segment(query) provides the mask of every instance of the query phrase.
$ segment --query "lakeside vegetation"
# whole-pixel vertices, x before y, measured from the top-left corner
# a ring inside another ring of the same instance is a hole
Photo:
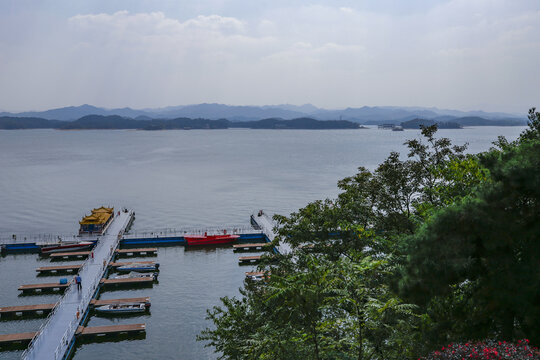
[[[267,258],[259,267],[269,275],[265,281],[246,281],[239,297],[223,297],[222,304],[208,311],[208,318],[215,325],[201,333],[198,339],[215,348],[221,359],[347,359],[370,360],[403,359],[540,359],[540,354],[536,348],[540,343],[540,241],[540,112],[529,110],[529,126],[514,143],[500,137],[489,151],[473,155],[465,154],[466,146],[455,146],[447,138],[437,138],[437,126],[422,127],[423,140],[413,139],[406,142],[409,151],[405,160],[395,151],[373,171],[360,167],[357,173],[338,182],[340,193],[337,198],[315,201],[288,216],[274,216],[279,225],[277,242],[289,243],[293,249],[290,254]]]

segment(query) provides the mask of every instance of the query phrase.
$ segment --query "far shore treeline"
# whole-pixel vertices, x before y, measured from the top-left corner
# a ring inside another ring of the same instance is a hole
[[[210,120],[212,119],[182,117],[171,119],[136,119],[114,115],[87,115],[74,121],[46,119],[39,117],[26,117],[0,116],[0,130],[35,129],[80,130],[105,129],[167,130],[214,129],[245,128],[250,129],[358,129],[363,127],[356,122],[345,120],[319,120],[307,117],[302,117],[289,120],[278,118],[271,118],[247,121],[233,121],[226,119]],[[459,129],[465,126],[519,126],[524,124],[517,120],[508,119],[504,120],[490,120],[478,117],[455,118],[451,121],[439,121],[417,118],[403,122],[399,125],[406,129],[418,129],[423,126],[437,125],[441,129]],[[396,125],[390,119],[388,124]]]
[[[286,120],[273,118],[256,121],[234,122],[224,119],[217,120],[184,118],[168,119],[137,120],[114,115],[109,116],[93,115],[88,115],[74,121],[47,120],[43,118],[27,117],[0,117],[0,129],[8,130],[21,129],[47,129],[70,130],[111,129],[135,129],[139,130],[212,129],[246,128],[255,129],[359,129],[359,124],[345,120],[325,121],[308,118],[301,118]]]

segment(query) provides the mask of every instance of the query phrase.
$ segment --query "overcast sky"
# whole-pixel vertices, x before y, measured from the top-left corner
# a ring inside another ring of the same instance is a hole
[[[195,1],[163,0],[88,1],[60,0],[1,0],[0,5],[0,109],[9,111],[38,110],[86,103],[98,106],[144,108],[212,102],[237,105],[290,104],[310,103],[320,107],[335,108],[385,105],[417,106],[524,113],[531,106],[540,106],[540,0],[356,0],[352,1],[248,0],[199,0]]]

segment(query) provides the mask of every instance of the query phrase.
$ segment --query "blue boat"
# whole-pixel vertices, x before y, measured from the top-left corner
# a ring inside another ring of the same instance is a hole
[[[154,272],[159,270],[159,263],[131,263],[118,267],[116,270],[120,272]]]

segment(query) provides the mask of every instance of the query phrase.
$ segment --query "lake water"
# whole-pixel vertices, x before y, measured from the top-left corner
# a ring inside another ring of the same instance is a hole
[[[420,136],[417,130],[395,132],[371,128],[366,130],[237,130],[145,131],[67,131],[45,130],[0,131],[0,234],[71,234],[77,232],[79,220],[92,208],[107,205],[134,209],[137,215],[133,230],[217,226],[248,225],[250,213],[261,208],[271,213],[287,214],[314,200],[337,195],[336,181],[354,173],[359,165],[373,169],[393,151],[406,152],[403,141]],[[146,339],[108,343],[85,344],[78,347],[74,359],[93,359],[100,356],[117,359],[216,359],[214,351],[195,341],[195,336],[209,324],[204,318],[206,309],[219,304],[219,297],[237,295],[249,267],[240,267],[231,248],[215,248],[193,251],[178,247],[159,248],[156,260],[161,264],[159,283],[152,288],[105,292],[101,298],[151,296],[151,315],[124,319],[91,318],[89,326],[143,322],[147,324]],[[20,297],[17,288],[22,284],[56,281],[59,276],[36,279],[35,268],[50,263],[34,254],[0,256],[0,306],[55,302],[59,295],[28,296]],[[500,134],[514,140],[524,127],[474,127],[460,130],[440,130],[438,135],[451,138],[455,144],[469,143],[469,153],[487,150]],[[12,321],[0,321],[0,334],[38,330],[42,319]],[[21,351],[0,352],[0,359],[16,359]]]

